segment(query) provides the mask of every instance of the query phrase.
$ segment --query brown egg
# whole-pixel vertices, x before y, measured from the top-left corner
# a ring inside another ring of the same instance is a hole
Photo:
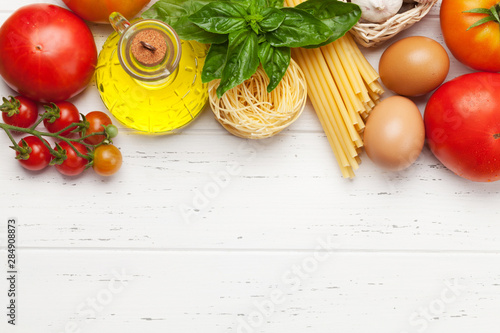
[[[450,62],[447,52],[439,43],[430,38],[418,36],[404,38],[398,41],[389,46],[382,55],[379,64],[379,71],[380,77],[385,86],[389,89],[400,95],[409,96],[417,96],[427,94],[439,86],[445,80],[449,70]]]
[[[410,99],[400,96],[393,96],[382,100],[372,111],[367,121],[364,133],[364,140],[365,150],[369,158],[377,165],[385,169],[396,171],[404,169],[411,165],[417,159],[423,148],[425,137],[425,132],[423,120],[420,112],[417,106]]]

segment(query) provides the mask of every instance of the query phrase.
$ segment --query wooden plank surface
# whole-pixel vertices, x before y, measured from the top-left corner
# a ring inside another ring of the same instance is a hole
[[[7,218],[16,217],[18,221],[19,254],[19,326],[7,326],[3,310],[0,332],[46,333],[75,332],[202,332],[206,333],[335,332],[433,333],[498,332],[500,303],[500,266],[499,183],[483,184],[461,180],[443,167],[426,147],[414,166],[402,172],[385,172],[375,167],[365,155],[355,180],[344,180],[310,103],[299,120],[276,137],[262,141],[243,140],[230,135],[215,121],[210,109],[178,135],[145,137],[123,127],[115,142],[125,156],[121,173],[105,179],[88,172],[76,178],[65,177],[50,169],[37,174],[22,170],[14,159],[7,136],[0,134],[0,262],[6,262]],[[416,34],[431,37],[444,45],[439,26],[439,3],[425,19],[379,48],[361,50],[376,69],[382,52],[393,41]],[[72,100],[82,113],[105,109],[93,84]],[[44,1],[0,1],[0,24],[20,5]],[[99,49],[112,31],[109,26],[90,24]],[[471,71],[451,57],[449,79]],[[0,276],[0,303],[5,310],[8,281],[4,278],[5,264]],[[429,95],[414,99],[423,114]],[[1,81],[0,95],[14,94]],[[62,1],[48,0],[62,6]]]
[[[19,269],[20,307],[18,328],[6,332],[138,332],[260,332],[348,332],[353,333],[376,332],[412,333],[473,332],[492,333],[498,331],[500,302],[500,281],[499,254],[340,253],[327,251],[331,240],[325,236],[314,244],[325,249],[307,252],[201,251],[160,251],[26,250],[18,252],[23,261]]]

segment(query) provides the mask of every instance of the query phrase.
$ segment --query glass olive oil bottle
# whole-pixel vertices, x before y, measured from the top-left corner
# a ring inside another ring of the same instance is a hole
[[[206,46],[197,42],[180,40],[172,28],[161,21],[148,19],[130,23],[118,13],[113,13],[109,18],[116,31],[108,37],[100,53],[96,70],[96,83],[103,101],[111,113],[124,125],[142,132],[162,134],[172,132],[188,124],[198,116],[203,109],[208,98],[207,85],[201,82],[201,74],[207,50]]]

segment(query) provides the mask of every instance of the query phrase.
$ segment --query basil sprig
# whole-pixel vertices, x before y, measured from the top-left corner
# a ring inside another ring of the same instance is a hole
[[[142,16],[161,20],[172,26],[182,40],[193,40],[211,45],[206,58],[202,73],[202,82],[209,82],[215,79],[221,79],[217,94],[220,98],[228,90],[242,83],[253,75],[260,64],[270,79],[267,91],[272,91],[279,83],[285,74],[290,62],[291,56],[290,48],[295,47],[313,48],[325,45],[343,36],[360,19],[361,11],[357,5],[336,0],[308,0],[295,7],[283,7],[283,0],[159,0],[149,9]]]

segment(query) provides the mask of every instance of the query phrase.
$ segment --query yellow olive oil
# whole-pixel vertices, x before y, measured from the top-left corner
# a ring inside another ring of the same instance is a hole
[[[206,45],[191,41],[181,41],[182,54],[177,68],[167,79],[160,83],[143,82],[132,77],[123,69],[117,54],[117,44],[121,36],[116,32],[109,36],[100,53],[96,70],[96,83],[102,99],[109,111],[124,125],[142,132],[160,134],[170,132],[185,126],[198,116],[203,109],[208,98],[208,85],[201,82],[201,74],[207,50]]]

